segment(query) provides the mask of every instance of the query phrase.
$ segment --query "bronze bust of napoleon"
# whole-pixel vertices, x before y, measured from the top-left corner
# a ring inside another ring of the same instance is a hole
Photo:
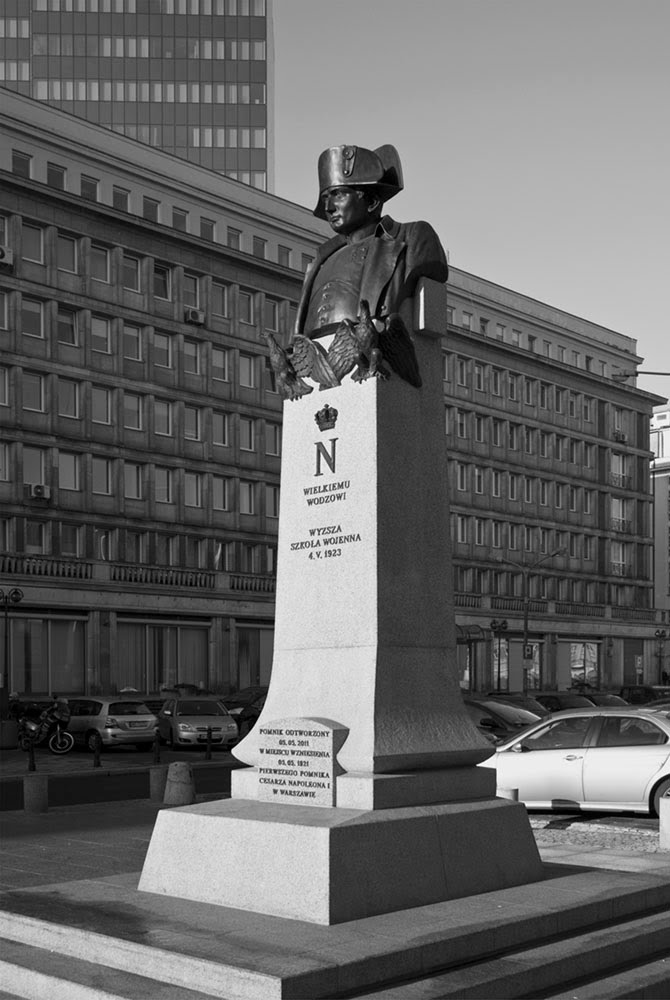
[[[293,400],[313,390],[303,379],[310,377],[323,389],[338,385],[348,372],[356,382],[372,377],[388,378],[390,373],[385,361],[396,374],[419,388],[421,380],[410,335],[397,312],[404,300],[412,296],[421,276],[444,283],[448,272],[445,253],[434,230],[427,222],[399,223],[383,213],[384,204],[404,188],[399,153],[389,144],[373,150],[344,144],[326,150],[319,156],[318,169],[320,195],[313,214],[328,221],[335,235],[319,248],[315,259],[306,272],[291,347],[285,353],[269,335],[270,355],[281,394]],[[330,338],[327,350],[319,341]]]

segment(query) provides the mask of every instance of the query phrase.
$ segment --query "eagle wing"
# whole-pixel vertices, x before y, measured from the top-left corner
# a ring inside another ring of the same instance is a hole
[[[413,342],[409,333],[402,319],[399,314],[395,313],[389,316],[386,322],[385,328],[380,335],[379,344],[383,357],[396,374],[412,385],[418,388],[423,386]]]
[[[336,386],[341,383],[330,363],[328,355],[318,343],[303,336],[299,335],[294,338],[290,357],[292,365],[299,376],[310,377],[316,381],[322,389]]]
[[[333,370],[340,379],[354,368],[358,361],[360,349],[351,321],[344,320],[339,326],[334,335],[328,351],[328,359]]]

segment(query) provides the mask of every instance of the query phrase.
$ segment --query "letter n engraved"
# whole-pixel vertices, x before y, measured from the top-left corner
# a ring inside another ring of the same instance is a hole
[[[331,447],[330,452],[327,450],[326,445],[321,442],[315,442],[316,448],[316,469],[315,476],[323,476],[322,465],[322,459],[328,467],[332,473],[335,473],[336,461],[336,446],[337,438],[334,438],[329,440]]]

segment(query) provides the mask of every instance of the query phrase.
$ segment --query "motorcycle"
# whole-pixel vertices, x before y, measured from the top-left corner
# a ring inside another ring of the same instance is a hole
[[[24,714],[19,720],[19,745],[22,750],[27,751],[32,747],[46,744],[51,752],[58,755],[68,753],[74,746],[74,737],[67,731],[70,715],[67,706],[60,703],[56,703],[43,711],[37,720]]]

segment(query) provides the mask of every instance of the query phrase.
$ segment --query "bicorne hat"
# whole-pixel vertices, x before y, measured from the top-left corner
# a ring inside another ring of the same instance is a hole
[[[323,151],[318,159],[319,200],[313,214],[320,219],[326,219],[321,197],[325,191],[334,187],[366,187],[373,188],[382,200],[387,201],[403,189],[402,169],[398,152],[394,146],[386,144],[373,150],[353,145],[343,145],[332,147]]]

